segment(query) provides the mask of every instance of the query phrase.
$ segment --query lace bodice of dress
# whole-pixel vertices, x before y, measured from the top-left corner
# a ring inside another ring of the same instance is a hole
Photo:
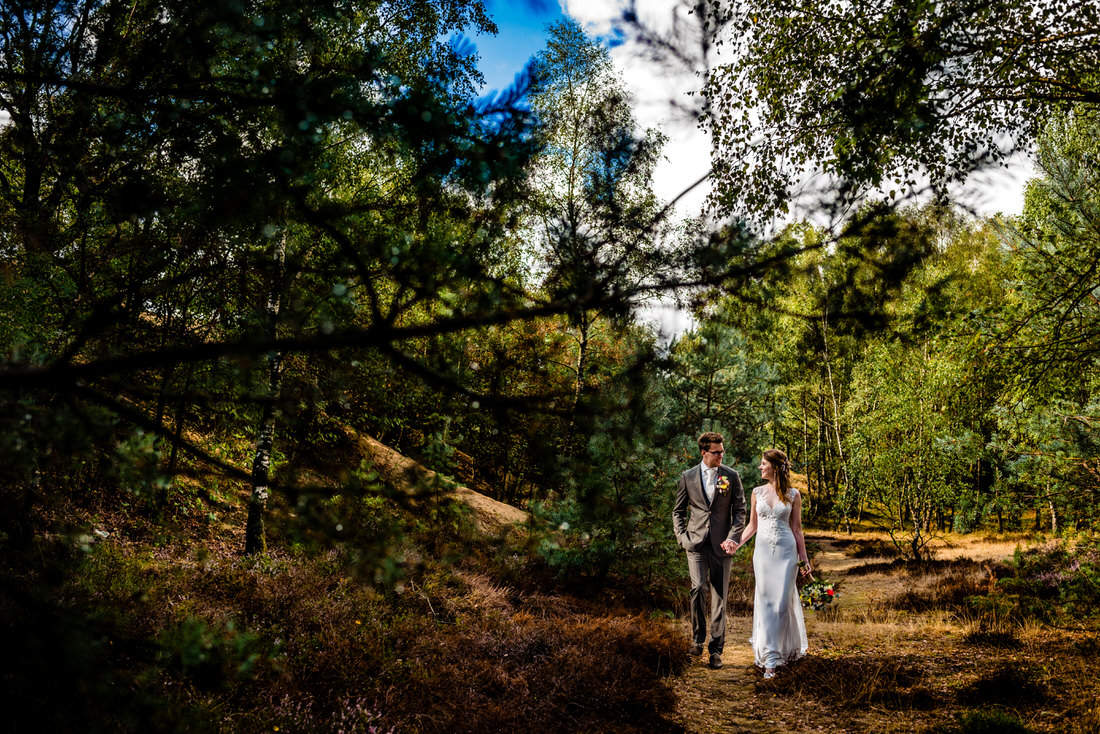
[[[789,520],[791,511],[791,504],[780,501],[773,491],[765,487],[756,489],[756,506],[759,525],[757,533],[768,545],[771,551],[775,552],[783,534],[790,534]],[[793,490],[788,490],[788,499],[790,499]]]

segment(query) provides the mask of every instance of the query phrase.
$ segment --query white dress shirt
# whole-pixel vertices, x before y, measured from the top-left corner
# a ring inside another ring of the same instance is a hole
[[[703,478],[703,485],[704,493],[708,503],[712,502],[714,496],[718,467],[709,467],[702,464]]]

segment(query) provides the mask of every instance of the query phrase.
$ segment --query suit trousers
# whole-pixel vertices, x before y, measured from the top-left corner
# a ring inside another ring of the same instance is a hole
[[[727,556],[720,557],[713,551],[709,539],[701,551],[687,551],[691,586],[690,595],[690,608],[693,643],[702,645],[706,640],[707,632],[706,599],[708,587],[710,592],[710,640],[708,646],[709,653],[721,655],[724,649],[726,629],[726,602],[728,593],[731,564],[731,558]]]

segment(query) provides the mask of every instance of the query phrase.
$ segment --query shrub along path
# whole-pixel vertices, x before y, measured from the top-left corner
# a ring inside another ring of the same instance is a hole
[[[837,585],[842,596],[826,610],[806,613],[810,649],[807,658],[780,670],[776,680],[765,682],[753,663],[749,641],[752,615],[731,616],[722,670],[710,670],[704,658],[674,682],[679,703],[675,719],[690,734],[839,731],[858,732],[1099,731],[1100,727],[1095,636],[1087,632],[1056,629],[1031,623],[1022,626],[977,613],[964,600],[989,591],[993,564],[1003,563],[1025,539],[955,536],[935,547],[934,560],[917,568],[896,559],[886,535],[870,533],[852,534],[808,531],[818,577]]]

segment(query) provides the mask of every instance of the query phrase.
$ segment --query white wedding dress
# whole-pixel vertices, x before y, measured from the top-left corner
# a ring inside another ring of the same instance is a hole
[[[752,636],[750,640],[756,665],[765,668],[775,668],[804,656],[808,647],[804,618],[796,584],[797,568],[797,549],[790,523],[791,504],[780,501],[769,484],[753,489],[758,521],[753,561],[755,584]],[[788,500],[793,499],[797,490],[788,489]]]

